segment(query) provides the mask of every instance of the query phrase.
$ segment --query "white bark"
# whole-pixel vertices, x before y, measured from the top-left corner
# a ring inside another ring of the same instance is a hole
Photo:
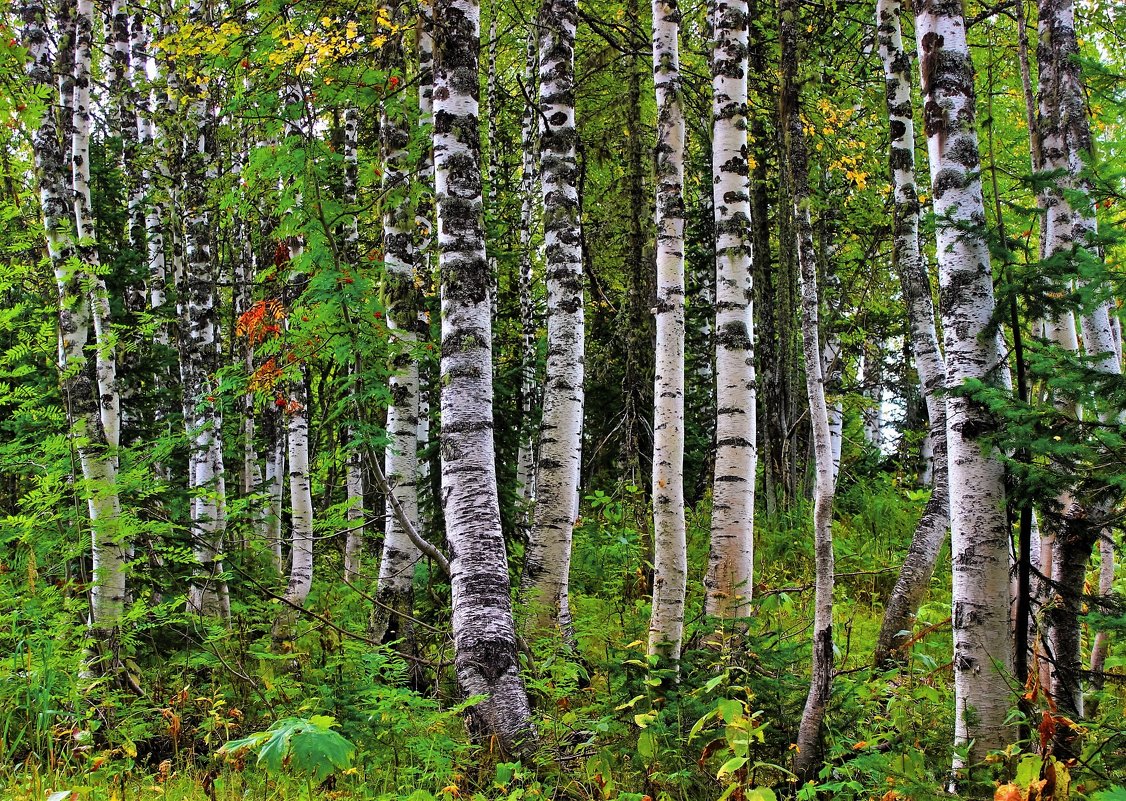
[[[783,0],[781,7],[782,124],[785,130],[785,155],[788,167],[800,284],[802,341],[814,454],[813,529],[815,551],[814,608],[811,680],[798,731],[794,771],[803,778],[811,778],[820,760],[820,732],[831,694],[833,671],[832,613],[835,572],[832,536],[832,507],[835,489],[834,468],[822,363],[819,317],[820,300],[817,282],[817,267],[809,208],[811,199],[807,147],[800,109],[800,93],[797,81],[800,20],[797,0]]]
[[[716,399],[716,442],[709,563],[705,578],[706,614],[722,618],[746,617],[753,588],[755,483],[757,467],[752,260],[750,241],[750,209],[747,152],[747,68],[748,24],[746,0],[714,0],[711,12],[713,31],[712,72],[713,94],[712,119],[713,130],[712,151],[713,208],[716,237],[716,307],[715,330]]]
[[[574,46],[578,12],[576,0],[545,0],[540,12],[540,177],[545,220],[548,350],[535,485],[537,498],[525,559],[522,595],[534,607],[530,619],[534,631],[554,626],[569,631],[568,584],[573,528],[576,517],[581,451],[585,339],[580,218],[576,148],[574,73]]]
[[[656,340],[653,478],[654,559],[653,592],[648,652],[674,663],[679,660],[683,636],[687,565],[683,478],[684,422],[684,171],[685,123],[680,101],[679,47],[678,43],[680,11],[676,0],[653,0],[653,64],[657,108],[656,195],[657,254],[656,261]]]
[[[493,434],[490,281],[482,225],[478,85],[480,14],[476,0],[435,0],[435,18],[442,21],[441,34],[436,43],[434,105],[434,142],[439,258],[442,279],[441,420],[443,506],[451,558],[452,623],[455,645],[455,666],[463,693],[489,697],[474,709],[486,732],[496,735],[502,750],[520,756],[529,752],[536,738],[518,662],[505,545],[501,530]]]
[[[932,494],[924,509],[896,583],[887,604],[875,651],[876,664],[884,662],[908,639],[918,609],[928,588],[949,524],[949,494],[946,439],[945,378],[945,364],[938,345],[930,280],[919,246],[920,209],[916,182],[910,57],[903,45],[901,30],[901,0],[877,0],[877,18],[880,52],[884,67],[890,136],[889,165],[893,182],[895,208],[894,257],[907,310],[912,352],[928,413],[929,426],[924,453],[927,474],[923,483],[932,483]]]
[[[286,439],[283,413],[276,405],[267,409],[264,422],[264,439],[266,443],[265,489],[267,496],[264,536],[273,556],[274,565],[279,574],[284,574],[285,568],[282,545],[282,522],[286,459]]]
[[[529,523],[535,495],[535,472],[532,410],[537,407],[536,365],[537,361],[536,343],[537,329],[532,291],[533,273],[533,233],[538,217],[539,200],[536,196],[538,179],[536,146],[538,125],[537,102],[538,68],[538,44],[535,30],[530,30],[527,39],[523,88],[528,93],[522,119],[522,173],[520,185],[521,209],[519,292],[522,339],[521,366],[521,425],[517,467],[518,492],[525,505]]]
[[[388,323],[401,349],[394,359],[390,384],[391,404],[388,409],[387,432],[390,440],[386,453],[385,475],[399,507],[405,514],[410,527],[419,528],[417,484],[418,463],[419,369],[412,352],[419,338],[420,294],[415,285],[413,233],[411,227],[413,212],[406,196],[407,189],[410,130],[403,114],[393,114],[385,109],[381,123],[384,157],[384,190],[390,195],[383,212],[383,229],[388,307]],[[371,636],[380,641],[391,631],[394,640],[409,633],[414,571],[423,555],[411,540],[388,500],[385,534]],[[402,54],[393,47],[392,59],[397,60]]]
[[[83,258],[76,269],[73,265],[76,209],[89,209],[88,194],[78,201],[69,179],[62,136],[69,123],[69,97],[56,95],[52,70],[68,61],[75,52],[59,53],[58,63],[52,59],[45,5],[37,0],[28,0],[21,5],[23,43],[28,50],[27,74],[31,84],[55,97],[32,136],[36,173],[48,255],[54,271],[59,295],[59,341],[58,362],[68,421],[76,444],[85,487],[92,542],[91,627],[95,644],[106,661],[100,668],[115,667],[119,628],[126,594],[125,551],[117,535],[121,509],[117,487],[116,429],[105,424],[103,400],[115,409],[114,395],[103,399],[104,361],[114,353],[100,337],[107,333],[108,317],[95,327],[94,345],[103,356],[93,361],[86,354],[94,318],[107,312],[104,300],[105,285],[89,271],[93,266]],[[86,64],[82,72],[88,91],[89,41],[85,47]],[[83,167],[75,163],[74,168],[85,173],[83,184],[88,192],[88,162]],[[85,5],[87,37],[89,33],[91,6]],[[56,104],[62,107],[61,124],[54,114]],[[88,116],[83,150],[88,153]]]
[[[353,583],[359,581],[364,542],[366,537],[364,498],[364,484],[362,450],[355,442],[356,430],[349,426],[347,436],[350,443],[346,458],[347,531],[344,550],[344,570],[346,580]],[[359,115],[355,107],[345,109],[343,122],[344,202],[353,215],[345,228],[344,261],[353,269],[358,269],[360,261],[359,246],[358,141]],[[359,396],[360,362],[358,357],[348,364],[353,383],[353,393]],[[353,403],[353,411],[358,417],[360,409]]]
[[[1085,160],[1091,155],[1092,145],[1086,94],[1081,82],[1073,0],[1039,0],[1039,121],[1041,168],[1062,173],[1055,185],[1042,194],[1046,210],[1044,257],[1074,261],[1096,252],[1091,240],[1097,229],[1088,178],[1083,174]],[[1116,499],[1103,497],[1081,502],[1067,493],[1061,499],[1061,516],[1056,534],[1052,584],[1057,597],[1046,613],[1051,651],[1051,694],[1062,712],[1072,718],[1083,717],[1082,640],[1078,617],[1082,609],[1087,563]],[[1110,375],[1121,374],[1118,340],[1111,319],[1111,302],[1103,301],[1077,309],[1084,352],[1094,370]],[[1074,756],[1072,727],[1061,726],[1056,736],[1056,749],[1061,755]],[[1120,415],[1114,410],[1103,410],[1099,416],[1104,423],[1115,422]]]
[[[985,224],[975,119],[973,74],[961,5],[944,0],[924,0],[916,4],[916,34],[921,63],[924,109],[937,228],[937,250],[948,387],[954,391],[973,379],[1001,386],[1002,357],[995,338],[986,336],[994,308],[989,252],[982,228]],[[956,709],[955,746],[969,746],[969,763],[979,762],[989,750],[1003,747],[1014,734],[1006,722],[1012,699],[1008,682],[1012,669],[1012,634],[1009,622],[1009,528],[1005,512],[1004,468],[997,454],[983,450],[978,438],[993,431],[997,423],[985,408],[961,396],[947,399],[947,433],[953,561],[954,676]]]
[[[196,614],[215,615],[225,619],[230,615],[229,599],[223,573],[222,556],[225,527],[225,483],[222,436],[222,414],[216,395],[215,374],[220,365],[220,341],[217,296],[217,264],[213,257],[207,191],[209,180],[214,177],[214,121],[206,91],[193,81],[180,83],[189,98],[185,123],[182,173],[185,240],[185,270],[177,280],[177,302],[180,330],[178,341],[185,431],[188,439],[188,488],[191,493],[192,549],[197,561],[188,595],[188,609]],[[203,14],[202,6],[194,5],[196,14]]]

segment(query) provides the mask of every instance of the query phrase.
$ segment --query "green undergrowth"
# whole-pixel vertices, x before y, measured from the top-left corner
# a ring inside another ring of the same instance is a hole
[[[415,642],[409,655],[364,641],[369,605],[364,595],[332,580],[334,552],[319,555],[317,582],[295,637],[278,649],[268,634],[278,604],[254,587],[277,587],[267,560],[253,553],[239,557],[232,572],[233,622],[229,629],[184,616],[182,598],[145,595],[134,600],[126,643],[127,664],[146,691],[141,698],[104,682],[79,680],[83,643],[74,585],[39,574],[51,555],[30,548],[0,574],[0,646],[0,793],[16,800],[125,801],[129,799],[380,799],[412,801],[560,798],[599,801],[771,801],[785,797],[894,800],[937,798],[950,770],[953,717],[948,551],[944,551],[904,665],[878,672],[869,664],[882,609],[927,494],[886,479],[843,484],[836,503],[834,531],[838,577],[834,635],[837,675],[824,738],[824,767],[812,783],[800,784],[790,772],[808,681],[813,566],[808,509],[803,506],[758,522],[753,614],[734,627],[703,618],[701,577],[707,556],[707,500],[688,514],[690,573],[685,652],[676,677],[655,668],[646,658],[650,579],[645,558],[648,514],[637,491],[621,488],[588,496],[575,534],[572,596],[576,651],[551,640],[532,641],[526,676],[541,743],[537,758],[522,765],[507,761],[490,741],[471,743],[452,671],[446,611],[448,588],[436,574],[420,573]],[[1069,774],[1068,798],[1107,792],[1126,764],[1123,684],[1109,683],[1096,695],[1098,714],[1081,732],[1084,749],[1080,764],[1055,767],[1040,754],[1044,701],[1033,691],[1026,710],[1028,738],[977,769],[971,783],[983,795],[1025,781],[1025,801],[1031,774]],[[1120,637],[1111,650],[1110,667],[1123,663]]]

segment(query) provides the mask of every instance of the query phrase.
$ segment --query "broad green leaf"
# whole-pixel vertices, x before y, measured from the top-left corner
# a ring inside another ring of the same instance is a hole
[[[748,761],[747,757],[743,756],[737,756],[729,759],[721,766],[716,775],[718,779],[722,780],[726,776],[743,767]]]
[[[652,762],[656,754],[657,748],[656,737],[651,729],[645,729],[640,734],[637,747],[639,755],[648,763]]]

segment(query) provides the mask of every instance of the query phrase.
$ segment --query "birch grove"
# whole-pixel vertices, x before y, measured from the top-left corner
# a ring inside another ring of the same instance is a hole
[[[0,651],[0,781],[17,796],[91,795],[350,797],[507,799],[555,795],[624,799],[910,799],[939,792],[1004,801],[1110,801],[1123,787],[1123,498],[1126,428],[1121,336],[1126,209],[1121,190],[1126,20],[1111,3],[869,0],[863,7],[741,0],[559,0],[483,5],[478,0],[268,5],[192,0],[23,0],[0,16]]]

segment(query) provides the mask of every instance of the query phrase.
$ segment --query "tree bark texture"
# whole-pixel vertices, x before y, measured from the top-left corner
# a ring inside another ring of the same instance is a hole
[[[584,362],[585,345],[582,249],[576,147],[574,72],[574,47],[578,12],[576,0],[546,0],[540,10],[539,28],[540,100],[540,178],[544,212],[547,302],[547,360],[535,482],[537,497],[526,554],[522,589],[525,600],[533,605],[531,621],[534,631],[557,625],[564,632],[569,631],[568,584],[573,528],[578,512],[577,503],[582,441]]]
[[[894,191],[894,260],[907,309],[912,353],[930,420],[928,433],[931,494],[920,519],[896,583],[887,602],[875,650],[875,663],[883,665],[910,636],[915,616],[925,596],[949,525],[949,495],[946,440],[945,385],[945,364],[938,344],[930,280],[919,246],[920,207],[916,181],[910,55],[904,48],[901,30],[902,3],[898,0],[877,0],[877,28],[880,52],[884,67],[890,136],[889,165]]]
[[[940,312],[943,324],[948,388],[955,392],[971,379],[1002,386],[1004,379],[997,338],[988,334],[994,304],[989,252],[983,228],[986,224],[980,177],[980,158],[976,131],[973,69],[965,34],[965,21],[961,4],[952,0],[923,0],[916,3],[916,29],[935,214],[940,286]],[[947,398],[947,434],[953,562],[953,623],[955,647],[954,669],[956,708],[955,747],[969,746],[969,763],[979,762],[989,750],[1003,747],[1014,734],[1006,722],[1012,699],[1007,681],[1012,671],[1009,571],[1010,534],[1005,509],[1004,469],[998,454],[983,450],[978,438],[995,430],[997,423],[987,409],[965,397],[953,396]]]
[[[685,122],[680,100],[681,84],[678,40],[681,14],[676,0],[653,0],[653,64],[657,111],[656,196],[657,255],[656,260],[656,365],[654,382],[653,467],[654,572],[651,620],[649,628],[649,653],[674,663],[679,660],[683,637],[687,565],[683,478],[684,432],[684,228],[685,224],[684,179]]]
[[[439,260],[442,283],[441,411],[442,503],[451,558],[452,623],[455,646],[455,665],[461,689],[468,696],[487,695],[475,709],[485,731],[496,736],[504,751],[519,756],[527,754],[535,741],[527,696],[519,669],[505,545],[501,529],[495,463],[491,345],[490,280],[482,223],[478,83],[480,36],[480,10],[476,0],[435,0],[434,156]]]
[[[820,301],[817,280],[817,267],[809,208],[811,200],[807,147],[801,115],[798,76],[800,36],[799,4],[795,0],[782,0],[780,7],[781,73],[781,118],[784,128],[784,152],[787,160],[800,283],[802,336],[807,392],[813,439],[815,479],[813,493],[813,520],[815,555],[815,587],[811,684],[799,725],[794,770],[802,778],[812,778],[820,761],[820,736],[822,723],[829,704],[833,676],[832,601],[834,582],[834,558],[832,538],[832,511],[835,483],[822,364],[819,317]]]
[[[722,618],[739,618],[748,615],[753,582],[755,484],[757,468],[757,416],[754,334],[747,121],[748,14],[746,0],[714,0],[711,11],[713,32],[712,67],[712,170],[716,257],[715,361],[716,369],[716,445],[709,561],[705,578],[706,614]]]

